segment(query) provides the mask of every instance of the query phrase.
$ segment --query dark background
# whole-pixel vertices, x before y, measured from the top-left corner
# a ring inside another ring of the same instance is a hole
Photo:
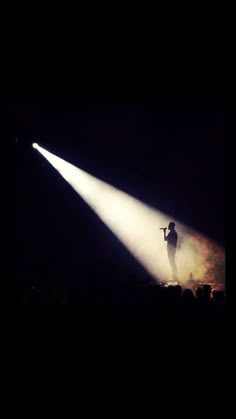
[[[49,280],[53,277],[75,281],[87,275],[122,277],[123,274],[142,275],[142,269],[92,211],[39,153],[31,148],[31,144],[35,141],[48,150],[105,181],[187,224],[224,245],[224,148],[226,109],[223,100],[213,99],[98,98],[76,97],[20,97],[10,96],[7,101],[9,151],[8,156],[9,200],[9,270],[19,279],[27,277]]]

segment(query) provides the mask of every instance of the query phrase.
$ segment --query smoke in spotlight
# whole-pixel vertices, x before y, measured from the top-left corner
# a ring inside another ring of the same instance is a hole
[[[163,239],[163,233],[160,228],[168,225],[170,221],[175,221],[178,241],[176,260],[179,282],[183,285],[188,280],[190,272],[196,282],[224,283],[225,273],[225,253],[222,247],[182,223],[155,209],[148,206],[124,192],[100,180],[51,153],[34,143],[33,147],[37,149],[94,211],[97,215],[110,229],[152,277],[158,281],[166,282],[170,279],[171,275],[167,254],[166,243]]]

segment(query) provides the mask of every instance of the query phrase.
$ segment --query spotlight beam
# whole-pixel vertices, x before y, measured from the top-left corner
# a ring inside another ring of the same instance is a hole
[[[93,176],[56,156],[34,143],[33,147],[38,150],[72,187],[94,211],[153,278],[163,281],[168,281],[171,274],[167,256],[166,243],[163,239],[163,233],[158,229],[171,221],[175,221],[178,234],[178,245],[176,258],[178,273],[181,282],[187,280],[191,271],[193,278],[208,281],[222,282],[225,275],[224,261],[225,257],[224,249],[197,232],[169,216],[155,209],[148,206],[124,192]]]

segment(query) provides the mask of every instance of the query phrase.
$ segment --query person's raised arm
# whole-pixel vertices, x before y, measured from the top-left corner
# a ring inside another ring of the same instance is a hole
[[[164,240],[167,241],[167,237],[166,232],[167,228],[165,228],[163,229],[164,235]]]

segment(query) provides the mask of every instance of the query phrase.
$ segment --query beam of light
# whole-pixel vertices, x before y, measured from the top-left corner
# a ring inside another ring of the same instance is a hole
[[[137,199],[78,168],[37,145],[33,146],[41,153],[94,211],[153,278],[159,281],[166,282],[172,277],[167,255],[167,245],[163,238],[163,232],[158,228],[166,226],[173,220],[176,224],[176,230],[178,234],[178,243],[176,255],[176,260],[179,282],[183,285],[189,278],[191,272],[194,281],[216,284],[224,284],[225,270],[225,254],[224,249],[201,234],[163,213],[142,203]]]
[[[32,146],[33,148],[38,149],[39,147],[37,143],[33,143]]]

